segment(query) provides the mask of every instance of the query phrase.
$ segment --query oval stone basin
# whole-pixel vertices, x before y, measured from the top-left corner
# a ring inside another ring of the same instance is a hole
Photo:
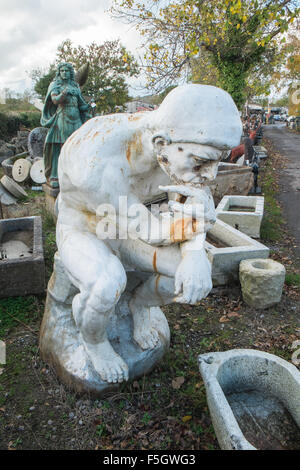
[[[204,354],[199,356],[200,371],[205,384],[208,404],[214,427],[219,444],[222,449],[251,450],[295,450],[300,448],[300,373],[295,366],[277,356],[257,350],[238,349],[229,351]]]

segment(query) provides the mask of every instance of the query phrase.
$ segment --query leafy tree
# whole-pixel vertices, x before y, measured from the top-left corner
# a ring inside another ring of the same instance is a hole
[[[32,78],[36,80],[35,89],[39,96],[44,99],[49,85],[56,73],[56,67],[59,63],[64,61],[72,63],[76,71],[85,64],[89,63],[89,73],[87,81],[82,88],[82,92],[87,100],[94,99],[97,105],[97,111],[102,112],[112,111],[114,107],[123,105],[128,99],[128,86],[126,82],[126,78],[138,75],[138,65],[133,57],[117,40],[113,41],[107,41],[100,45],[93,43],[85,47],[73,45],[70,39],[67,39],[58,46],[55,64],[51,65],[48,72],[45,74],[38,73],[41,71],[36,70],[31,74]]]
[[[41,69],[36,69],[32,71],[30,75],[33,81],[35,82],[34,89],[38,96],[43,100],[45,99],[49,85],[53,80],[55,76],[56,73],[55,64],[51,64],[48,70],[45,74]]]
[[[282,67],[273,74],[272,81],[278,91],[284,89],[288,95],[288,99],[289,115],[300,115],[300,19],[290,27],[288,33],[284,38],[284,42],[282,49],[285,55],[285,59],[284,66]],[[286,101],[287,97],[284,97]],[[287,103],[284,105],[287,106]]]
[[[147,51],[145,55],[149,84],[156,90],[165,88],[171,84],[178,83],[182,77],[187,81],[192,70],[192,80],[198,81],[203,79],[202,65],[211,67],[209,81],[222,87],[231,94],[238,106],[242,106],[246,98],[247,82],[253,71],[259,71],[260,66],[264,67],[270,58],[270,51],[277,52],[277,44],[276,37],[287,30],[290,24],[299,13],[299,0],[176,0],[170,1],[163,0],[154,0],[142,3],[138,0],[114,0],[112,14],[135,23],[146,39]],[[198,62],[198,77],[195,74],[195,66]]]
[[[90,69],[88,79],[82,89],[83,95],[94,99],[97,104],[98,111],[111,111],[116,106],[123,105],[128,99],[128,87],[126,82],[126,78],[138,75],[138,67],[134,58],[117,40],[113,41],[107,41],[100,45],[93,43],[84,48],[82,46],[74,47],[68,38],[58,47],[57,58],[58,63],[64,61],[71,62],[77,71],[83,64],[90,63]]]

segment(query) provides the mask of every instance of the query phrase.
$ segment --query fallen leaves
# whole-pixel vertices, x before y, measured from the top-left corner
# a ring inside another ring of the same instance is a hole
[[[172,388],[175,389],[180,389],[180,388],[183,384],[185,381],[184,377],[183,376],[179,376],[172,380]]]
[[[221,323],[229,322],[231,318],[240,318],[243,316],[239,314],[238,313],[233,311],[234,312],[231,312],[227,313],[220,318],[219,321]]]
[[[191,420],[192,418],[192,416],[191,415],[187,415],[183,417],[182,418],[182,422],[186,423],[187,422]]]
[[[220,324],[221,323],[229,322],[231,320],[225,315],[223,315],[219,320]]]

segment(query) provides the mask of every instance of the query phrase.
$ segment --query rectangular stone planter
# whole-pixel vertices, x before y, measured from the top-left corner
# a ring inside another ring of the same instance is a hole
[[[249,236],[255,238],[260,238],[260,229],[264,208],[264,197],[254,196],[239,196],[225,195],[216,209],[217,218],[221,220]]]
[[[267,158],[268,154],[267,153],[267,149],[265,147],[258,145],[254,146],[253,147],[253,148],[257,156],[261,159]]]
[[[205,243],[205,247],[208,258],[212,265],[212,277],[214,286],[224,285],[233,280],[238,280],[239,274],[239,265],[242,260],[247,259],[260,258],[264,259],[269,257],[269,248],[220,220],[218,218],[212,229],[208,231]]]
[[[42,238],[42,222],[41,217],[24,217],[26,218],[8,219],[0,220],[0,297],[19,296],[30,294],[38,294],[44,292],[45,286],[45,273]],[[22,246],[26,247],[24,253],[22,251]],[[9,248],[9,254],[7,254],[6,246]]]

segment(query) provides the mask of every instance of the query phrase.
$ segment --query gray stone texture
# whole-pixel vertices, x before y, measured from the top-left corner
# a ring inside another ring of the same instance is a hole
[[[0,297],[19,296],[30,294],[38,294],[44,292],[45,286],[45,274],[42,239],[42,222],[41,217],[25,217],[27,218],[9,219],[0,220],[0,248],[9,240],[25,241],[30,250],[30,256],[19,257],[15,259],[2,257],[0,260]]]
[[[295,438],[299,440],[300,416],[300,374],[296,367],[284,360],[274,355],[261,351],[246,349],[236,349],[231,351],[207,353],[199,356],[199,368],[205,385],[208,405],[216,435],[221,449],[228,450],[265,450],[274,447],[281,448],[290,443],[295,444]]]
[[[285,280],[285,275],[286,271],[283,265],[271,259],[264,260],[260,259],[252,259],[247,260],[243,260],[240,264],[239,274],[243,298],[247,305],[260,309],[265,309],[280,302],[282,294],[283,285]]]
[[[239,265],[242,260],[253,259],[261,259],[268,258],[269,254],[269,248],[232,227],[221,220],[217,219],[213,227],[207,233],[205,244],[205,248],[207,253],[208,258],[212,265],[212,278],[214,286],[223,285],[230,283],[234,280],[238,280],[239,276]]]
[[[31,158],[33,159],[37,157],[43,158],[43,152],[44,144],[48,130],[48,129],[43,127],[39,127],[34,129],[33,129],[28,136],[28,150]]]

